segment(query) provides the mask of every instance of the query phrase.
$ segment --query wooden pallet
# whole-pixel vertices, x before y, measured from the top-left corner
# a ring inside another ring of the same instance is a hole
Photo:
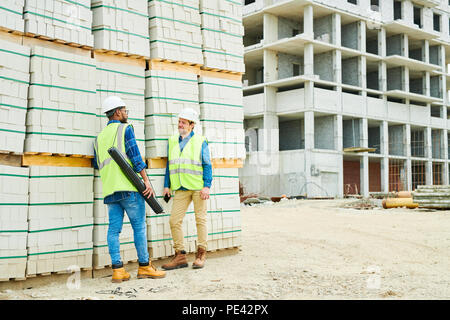
[[[199,76],[201,69],[200,69],[201,65],[178,61],[171,60],[167,59],[161,59],[153,59],[147,60],[146,70],[167,70],[179,72],[189,73],[193,73]]]
[[[31,152],[25,152],[22,157],[22,166],[52,166],[75,167],[92,167],[92,160],[93,156],[87,155],[71,154],[53,153]]]
[[[26,277],[20,277],[18,278],[0,278],[0,282],[16,281],[22,281],[26,280]]]
[[[110,54],[106,52],[100,52],[100,50],[96,50],[92,51],[92,56],[96,61],[103,62],[119,64],[123,64],[127,65],[140,67],[144,69],[146,68],[146,62],[144,59],[138,58],[129,57],[117,54]]]
[[[91,46],[79,44],[65,40],[61,39],[56,39],[41,35],[29,32],[25,32],[23,36],[30,38],[34,38],[45,41],[49,42],[53,42],[59,44],[66,45],[75,48],[80,48],[86,50],[91,50],[94,48]]]
[[[131,53],[121,52],[113,50],[105,49],[93,49],[94,53],[105,54],[114,56],[118,56],[123,57],[135,59],[140,59],[145,60],[150,58],[148,57],[136,54]]]
[[[224,70],[201,67],[200,76],[205,77],[219,78],[222,79],[237,81],[241,82],[242,80],[242,73],[235,72]]]
[[[22,154],[17,153],[13,152],[4,151],[0,151],[0,165],[6,165],[10,166],[19,167],[22,165]]]
[[[31,37],[24,34],[22,44],[25,46],[31,47],[38,46],[73,54],[77,54],[87,58],[91,58],[91,47],[65,42],[61,40],[54,39],[46,40],[41,36]]]

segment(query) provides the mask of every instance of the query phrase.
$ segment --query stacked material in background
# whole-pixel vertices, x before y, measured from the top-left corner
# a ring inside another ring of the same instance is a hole
[[[0,150],[14,152],[22,153],[25,139],[25,124],[27,108],[27,103],[29,80],[29,72],[30,50],[29,48],[7,41],[0,40],[0,134]]]
[[[96,96],[96,71],[94,61],[89,57],[73,53],[35,46],[32,50],[30,69],[31,75],[30,81],[28,110],[26,123],[27,129],[24,151],[31,152],[42,152],[87,155],[93,155],[93,141],[95,137],[95,127],[97,103]]]
[[[77,44],[84,46],[92,47],[94,42],[92,32],[92,12],[90,6],[90,0],[78,0],[74,1],[58,0],[49,1],[33,0],[27,0],[25,4],[23,17],[25,21],[25,32],[35,35],[39,35],[45,39],[54,39],[73,44]]]
[[[151,258],[158,258],[170,256],[174,254],[173,244],[173,240],[170,228],[169,222],[173,199],[171,199],[167,204],[163,199],[164,179],[165,169],[147,169],[147,173],[157,196],[157,199],[164,209],[164,213],[159,214],[155,214],[150,207],[146,204],[147,226],[147,235],[149,247],[149,253]],[[196,252],[197,236],[193,203],[191,203],[188,208],[183,223],[183,232],[185,240],[184,244],[186,252]]]
[[[212,158],[235,158],[244,159],[246,155],[244,142],[245,136],[243,125],[244,114],[243,113],[243,106],[242,87],[240,81],[236,81],[224,79],[200,76],[199,79],[199,91],[201,111],[200,119],[203,129],[203,133],[208,140]]]
[[[96,126],[96,136],[107,125],[108,121],[105,115],[101,111],[102,101],[109,96],[113,95],[118,96],[126,103],[126,107],[129,111],[128,116],[128,120],[133,126],[138,146],[142,156],[145,157],[145,142],[144,125],[145,103],[144,97],[145,89],[145,67],[117,63],[96,61],[97,91],[97,96],[96,111],[97,115]]]
[[[208,201],[208,250],[212,250],[236,247],[241,245],[241,213],[240,208],[239,185],[238,168],[215,168],[213,171],[213,182],[210,191],[210,198]]]
[[[167,157],[167,142],[169,137],[178,132],[178,115],[183,109],[188,107],[200,112],[197,78],[197,74],[165,70],[147,70],[146,75],[145,98],[146,104],[145,117],[146,135],[145,133],[146,147],[146,158]],[[202,135],[201,125],[196,125],[194,132]]]
[[[420,185],[412,194],[414,203],[418,203],[420,208],[443,209],[450,209],[450,185]]]
[[[93,242],[94,247],[93,254],[93,267],[98,268],[111,265],[111,259],[109,253],[107,239],[107,234],[109,223],[109,218],[107,205],[103,202],[102,185],[100,175],[98,170],[95,170],[94,185],[94,219]],[[124,212],[124,223],[119,237],[121,258],[124,263],[137,259],[137,253],[134,244],[133,230],[127,214]]]
[[[107,0],[100,1],[96,0],[92,0],[93,24],[92,30],[94,35],[94,49],[100,49],[109,50],[146,57],[150,57],[150,50],[148,32],[148,27],[149,23],[148,19],[147,2],[143,1]]]
[[[0,165],[0,279],[19,278],[24,278],[25,274],[27,257],[27,236],[28,224],[27,220],[28,208],[28,184],[29,168],[23,168]]]
[[[64,271],[73,265],[83,268],[92,268],[93,241],[93,196],[94,174],[92,168],[59,167],[30,167],[28,225],[28,235],[27,244],[28,250],[27,275]]]
[[[0,8],[0,29],[13,30],[21,32],[24,32],[24,27],[23,12],[24,4],[25,0],[5,0],[1,1]]]
[[[165,59],[177,61],[186,62],[193,64],[203,64],[202,47],[202,37],[200,27],[201,20],[199,12],[199,0],[181,0],[174,2],[159,0],[151,0],[148,2],[149,22],[149,27],[151,58]]]
[[[203,46],[204,66],[210,68],[214,68],[239,72],[244,72],[245,70],[243,55],[244,49],[243,42],[244,28],[242,22],[242,5],[240,1],[222,0],[200,0],[201,28],[203,39]]]

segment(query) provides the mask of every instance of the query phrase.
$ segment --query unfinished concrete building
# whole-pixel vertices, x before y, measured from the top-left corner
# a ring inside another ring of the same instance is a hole
[[[447,83],[450,76],[447,64],[450,56],[450,0],[244,0],[244,37],[246,73],[243,82],[247,159],[244,168],[240,169],[240,177],[245,191],[269,195],[279,195],[317,197],[340,197],[350,194],[368,196],[372,192],[413,190],[420,184],[449,184],[449,139],[450,115]]]

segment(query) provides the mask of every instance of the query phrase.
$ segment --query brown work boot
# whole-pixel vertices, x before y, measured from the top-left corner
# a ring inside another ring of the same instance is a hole
[[[148,266],[139,266],[138,271],[137,277],[138,279],[149,278],[157,279],[158,278],[164,278],[166,273],[164,272],[166,271],[158,271],[154,265],[150,261]]]
[[[199,246],[196,255],[196,259],[193,264],[193,268],[195,269],[199,268],[203,268],[206,258],[206,249],[203,248]]]
[[[170,262],[162,266],[162,268],[166,270],[170,270],[180,268],[187,267],[188,265],[187,259],[186,256],[186,251],[182,250],[180,251],[176,251],[175,256]]]
[[[128,281],[130,277],[130,274],[122,267],[120,268],[113,269],[112,282],[115,283],[119,283],[123,281]]]

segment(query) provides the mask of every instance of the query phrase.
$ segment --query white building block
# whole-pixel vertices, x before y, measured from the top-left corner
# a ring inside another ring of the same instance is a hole
[[[4,28],[8,30],[13,30],[21,32],[24,32],[24,27],[23,12],[24,4],[25,0],[5,0],[1,2],[0,11],[0,28]]]

